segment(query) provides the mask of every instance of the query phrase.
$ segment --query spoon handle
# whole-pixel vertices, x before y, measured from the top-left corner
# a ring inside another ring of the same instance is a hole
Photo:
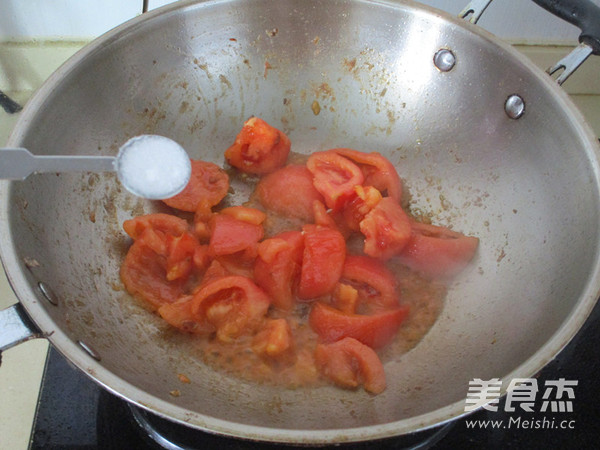
[[[111,172],[116,170],[114,165],[115,157],[105,156],[82,156],[60,155],[51,156],[47,155],[34,155],[24,148],[0,148],[0,179],[23,180],[33,173],[70,172]]]

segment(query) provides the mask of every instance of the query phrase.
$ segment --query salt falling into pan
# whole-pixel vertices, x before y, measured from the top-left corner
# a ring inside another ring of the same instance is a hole
[[[183,148],[172,140],[163,136],[151,135],[142,135],[133,138],[126,142],[120,149],[115,162],[115,168],[121,182],[125,188],[134,194],[149,199],[163,199],[171,197],[182,191],[188,183],[191,173],[191,165],[189,157]]]

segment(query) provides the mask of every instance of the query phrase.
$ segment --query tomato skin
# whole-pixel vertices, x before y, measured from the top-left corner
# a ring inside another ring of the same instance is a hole
[[[257,254],[257,245],[249,247],[242,251],[227,255],[217,256],[216,258],[229,273],[242,276],[253,279],[254,273],[254,264]]]
[[[364,184],[372,186],[381,192],[386,192],[388,196],[400,203],[402,192],[402,184],[399,176],[395,168],[391,162],[377,152],[367,153],[347,148],[339,148],[331,150],[351,160],[359,166],[364,174]]]
[[[208,202],[202,199],[198,204],[198,205],[194,213],[192,228],[194,234],[200,242],[205,243],[209,241],[211,233],[210,226],[210,221],[216,213],[212,213],[212,208]]]
[[[408,308],[402,307],[370,315],[346,314],[321,302],[315,302],[309,315],[309,324],[324,342],[333,342],[346,337],[351,337],[374,349],[380,348],[391,342],[401,324],[408,314]]]
[[[317,344],[315,351],[315,361],[320,372],[340,387],[352,389],[362,384],[365,390],[373,394],[378,394],[386,390],[386,379],[383,364],[373,349],[350,337],[347,337],[335,342],[326,344]]]
[[[279,319],[271,319],[267,321],[265,325],[254,337],[252,341],[252,349],[255,353],[268,359],[275,359],[284,362],[293,362],[294,343],[291,329],[287,320],[281,318]]]
[[[342,210],[342,216],[347,227],[352,231],[360,231],[360,223],[364,218],[379,202],[382,198],[381,193],[375,188],[371,186],[363,186],[359,185],[355,187],[355,195],[347,201]]]
[[[157,231],[174,236],[179,236],[189,230],[189,225],[185,220],[169,214],[159,213],[155,213],[136,217],[123,222],[123,228],[128,235],[134,240],[139,238],[143,232],[150,228]]]
[[[465,268],[473,259],[479,244],[479,239],[439,226],[413,222],[411,239],[400,254],[398,259],[404,264],[415,270],[419,271],[430,277],[437,278],[446,278],[455,276]]]
[[[168,254],[169,249],[168,246],[167,237],[172,237],[172,235],[166,234],[158,230],[151,228],[147,228],[135,241],[142,243],[154,251],[158,255],[166,257]]]
[[[196,334],[207,334],[214,331],[214,327],[209,324],[203,322],[201,317],[198,317],[193,314],[191,309],[193,296],[185,296],[172,303],[167,303],[163,304],[158,308],[157,312],[166,322],[184,332]]]
[[[196,249],[200,244],[196,238],[189,233],[185,233],[177,237],[167,236],[168,253],[166,261],[166,279],[170,281],[177,279],[186,279],[190,274],[194,266],[193,260]]]
[[[328,212],[325,206],[321,201],[315,200],[313,203],[314,222],[316,225],[327,226],[334,229],[337,229],[337,224],[332,216]]]
[[[258,209],[244,206],[233,206],[222,209],[218,213],[228,215],[238,220],[252,224],[257,225],[261,225],[266,218],[266,214]]]
[[[227,214],[217,214],[212,217],[210,224],[211,234],[209,244],[209,255],[214,256],[230,255],[239,252],[254,248],[262,238],[264,234],[262,226],[236,219],[232,216]]]
[[[313,204],[314,200],[323,201],[323,197],[314,187],[312,173],[303,165],[291,164],[277,170],[263,177],[256,186],[255,194],[259,202],[267,209],[279,214],[300,219],[306,222],[313,222]]]
[[[195,212],[201,202],[205,202],[209,207],[217,204],[227,195],[229,188],[229,178],[226,172],[221,168],[215,164],[207,161],[195,160],[191,160],[192,170],[190,180],[182,192],[172,197],[162,201],[170,207],[184,211]]]
[[[312,173],[314,178],[313,183],[317,191],[321,193],[325,201],[326,206],[336,212],[340,210],[343,206],[354,194],[355,186],[363,184],[364,177],[359,167],[350,160],[340,155],[333,151],[322,151],[314,153],[308,158],[307,165],[308,170]]]
[[[192,261],[195,269],[200,272],[205,272],[211,263],[211,259],[208,252],[208,244],[201,244],[203,245],[198,245],[195,249],[192,257]]]
[[[246,173],[258,175],[262,175],[267,174],[283,166],[287,159],[291,146],[290,140],[284,133],[273,127],[263,120],[256,117],[254,117],[245,122],[241,130],[235,140],[234,144],[225,151],[225,158],[230,165]]]
[[[273,305],[278,308],[287,311],[291,310],[294,304],[294,294],[300,273],[304,246],[304,237],[300,231],[291,231],[278,234],[272,238],[263,240],[258,246],[258,256],[254,264],[254,277],[256,284],[260,287],[271,297]]]
[[[340,232],[330,227],[308,224],[303,227],[304,243],[300,281],[298,289],[298,297],[302,299],[313,299],[331,293],[335,287],[341,275],[346,252],[345,241]]]
[[[120,277],[127,291],[134,296],[145,300],[154,310],[165,303],[174,302],[184,294],[184,285],[182,280],[167,281],[166,258],[158,254],[144,243],[144,233],[135,241],[129,249],[120,270]]]
[[[370,256],[386,260],[399,253],[407,244],[411,236],[411,224],[408,216],[397,202],[390,197],[385,197],[368,213],[360,223],[360,230],[365,235],[364,253]]]
[[[266,293],[261,289],[249,278],[237,275],[228,275],[213,279],[203,284],[201,288],[194,294],[191,307],[191,313],[214,327],[218,339],[224,342],[230,342],[241,336],[257,329],[263,320],[270,304],[270,300]]]
[[[341,280],[350,284],[357,290],[359,294],[360,302],[364,304],[370,309],[388,309],[397,308],[399,304],[398,300],[399,296],[396,289],[397,282],[394,276],[381,260],[367,256],[357,255],[348,255],[345,260]]]
[[[225,277],[233,274],[227,270],[218,260],[211,260],[203,275],[202,279],[199,285],[193,290],[193,294],[195,294],[206,285],[211,282],[219,278]]]

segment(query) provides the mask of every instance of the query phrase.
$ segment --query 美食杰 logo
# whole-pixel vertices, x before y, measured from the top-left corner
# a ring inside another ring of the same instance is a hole
[[[567,380],[563,378],[556,380],[546,380],[542,386],[538,385],[538,380],[534,378],[514,378],[508,384],[504,408],[504,412],[513,412],[519,410],[527,412],[550,412],[554,413],[573,412],[573,401],[575,397],[575,388],[578,384],[578,380]],[[502,382],[498,377],[487,380],[475,378],[469,384],[464,411],[469,412],[481,408],[491,411],[498,411],[499,400],[501,395]]]

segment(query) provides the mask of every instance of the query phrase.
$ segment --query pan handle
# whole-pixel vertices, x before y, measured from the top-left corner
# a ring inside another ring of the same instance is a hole
[[[0,91],[0,106],[9,114],[13,114],[18,112],[22,110],[22,106],[15,101],[8,97],[4,92]]]
[[[2,358],[2,351],[6,350],[16,345],[31,339],[44,337],[43,333],[38,329],[28,316],[20,303],[14,305],[0,311],[0,366]]]
[[[590,0],[532,0],[537,4],[558,17],[578,27],[582,32],[579,38],[579,42],[587,45],[592,48],[592,53],[596,55],[600,55],[600,7]]]
[[[579,38],[580,45],[564,58],[548,69],[547,71],[551,76],[559,70],[564,69],[560,76],[556,80],[558,84],[562,84],[591,54],[600,55],[600,7],[590,0],[532,0],[537,4],[551,13],[564,20],[578,27],[581,31]]]

